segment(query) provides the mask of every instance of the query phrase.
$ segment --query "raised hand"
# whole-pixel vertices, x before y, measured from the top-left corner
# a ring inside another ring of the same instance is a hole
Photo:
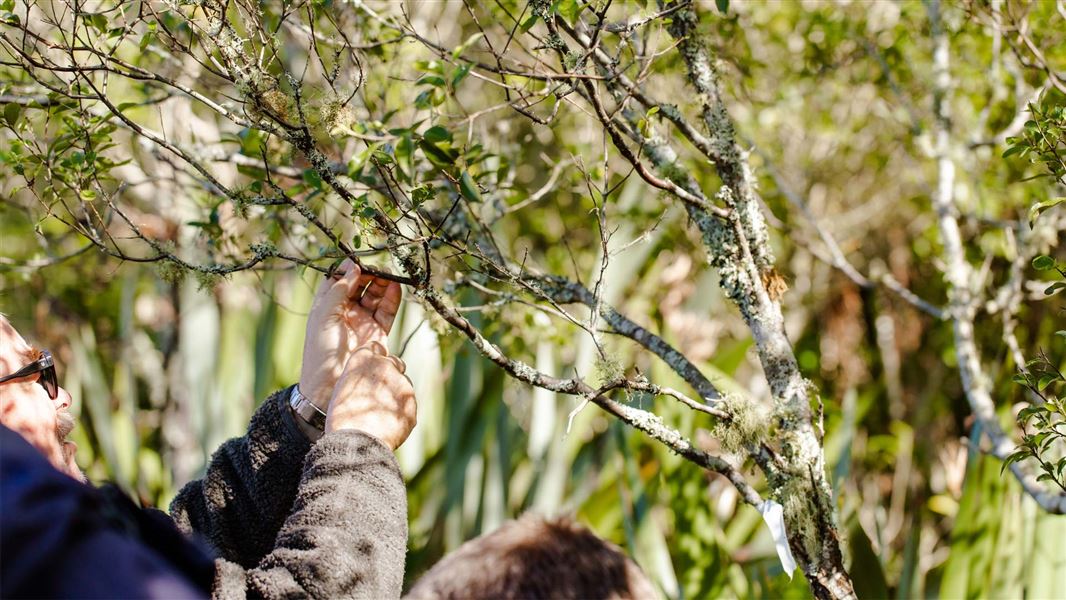
[[[352,260],[345,260],[332,277],[325,280],[318,289],[308,318],[299,386],[301,393],[323,411],[328,407],[333,390],[346,364],[356,349],[371,342],[384,347],[400,304],[402,293],[400,284],[365,274]]]

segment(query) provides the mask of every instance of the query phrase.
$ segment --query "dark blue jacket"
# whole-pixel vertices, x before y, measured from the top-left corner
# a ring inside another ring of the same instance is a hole
[[[182,535],[167,516],[159,511],[139,508],[116,488],[97,488],[80,483],[55,469],[34,447],[9,428],[0,425],[0,598],[157,598],[176,599],[208,597],[215,570],[212,558]]]
[[[255,413],[245,436],[226,441],[214,454],[203,478],[186,484],[169,507],[173,520],[160,511],[138,508],[115,487],[94,488],[77,482],[56,470],[18,434],[3,428],[0,440],[0,599],[38,597],[117,598],[185,598],[211,596],[216,600],[319,598],[400,598],[407,541],[406,490],[393,451],[369,434],[352,430],[329,432],[312,445],[297,426],[287,402],[291,387],[273,394]],[[180,534],[204,541],[205,553]]]

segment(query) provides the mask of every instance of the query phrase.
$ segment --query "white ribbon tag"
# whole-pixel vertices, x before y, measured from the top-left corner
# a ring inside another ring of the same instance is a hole
[[[785,528],[782,505],[772,500],[765,500],[757,509],[762,515],[771,533],[782,567],[791,580],[796,567],[796,563],[789,546]]]

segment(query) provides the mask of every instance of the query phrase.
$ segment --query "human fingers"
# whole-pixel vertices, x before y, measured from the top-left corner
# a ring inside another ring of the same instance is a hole
[[[350,258],[345,258],[344,261],[335,267],[329,272],[325,274],[328,279],[338,280],[344,277],[355,269],[359,269],[359,266]]]
[[[386,279],[373,277],[364,290],[360,300],[360,305],[371,311],[376,310],[381,302],[388,288],[390,282]]]
[[[347,258],[333,273],[332,276],[326,278],[320,285],[317,296],[324,302],[334,306],[342,302],[346,299],[358,295],[357,289],[358,281],[362,273],[360,267]]]
[[[406,375],[400,375],[403,379],[403,387],[404,391],[401,394],[401,417],[403,421],[402,429],[398,438],[394,446],[397,448],[404,443],[417,424],[417,404],[413,384]]]
[[[399,357],[391,355],[386,357],[396,368],[401,374],[405,374],[407,366],[405,362]]]
[[[356,348],[347,358],[343,370],[345,376],[368,367],[376,361],[388,358],[388,351],[383,345],[375,341],[370,341]]]
[[[366,295],[368,289],[372,284],[375,279],[373,274],[366,272],[361,272],[350,299],[357,303],[361,303],[362,298]]]
[[[399,309],[402,296],[402,288],[400,284],[396,282],[388,281],[383,288],[382,296],[376,307],[374,314],[375,321],[386,331],[391,331],[391,328]]]

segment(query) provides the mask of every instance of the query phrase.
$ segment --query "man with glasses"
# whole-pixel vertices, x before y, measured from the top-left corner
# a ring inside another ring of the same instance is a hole
[[[40,390],[29,390],[36,393],[18,393],[8,389],[10,385],[0,391],[1,406],[0,421],[6,426],[20,433],[43,454],[59,470],[79,480],[85,479],[74,461],[76,445],[65,439],[74,428],[75,421],[68,409],[71,402],[70,394],[59,387],[53,358],[50,352],[38,350],[27,345],[4,317],[0,316],[0,334],[4,352],[0,359],[7,372],[10,364],[24,364],[16,371],[0,378],[0,385],[29,381],[40,385]]]
[[[55,360],[48,351],[32,348],[0,314],[0,597],[200,597],[209,593],[216,598],[275,597],[398,597],[401,591],[406,543],[406,494],[393,452],[407,437],[416,422],[413,389],[400,359],[388,355],[384,343],[400,303],[400,285],[362,272],[348,261],[321,285],[309,315],[300,384],[271,395],[255,413],[245,436],[225,443],[213,456],[204,478],[185,485],[170,507],[173,522],[158,511],[141,509],[112,488],[91,488],[75,463],[75,445],[65,439],[75,425],[69,411],[71,396],[58,385]],[[174,526],[208,546],[209,553],[179,535]]]

